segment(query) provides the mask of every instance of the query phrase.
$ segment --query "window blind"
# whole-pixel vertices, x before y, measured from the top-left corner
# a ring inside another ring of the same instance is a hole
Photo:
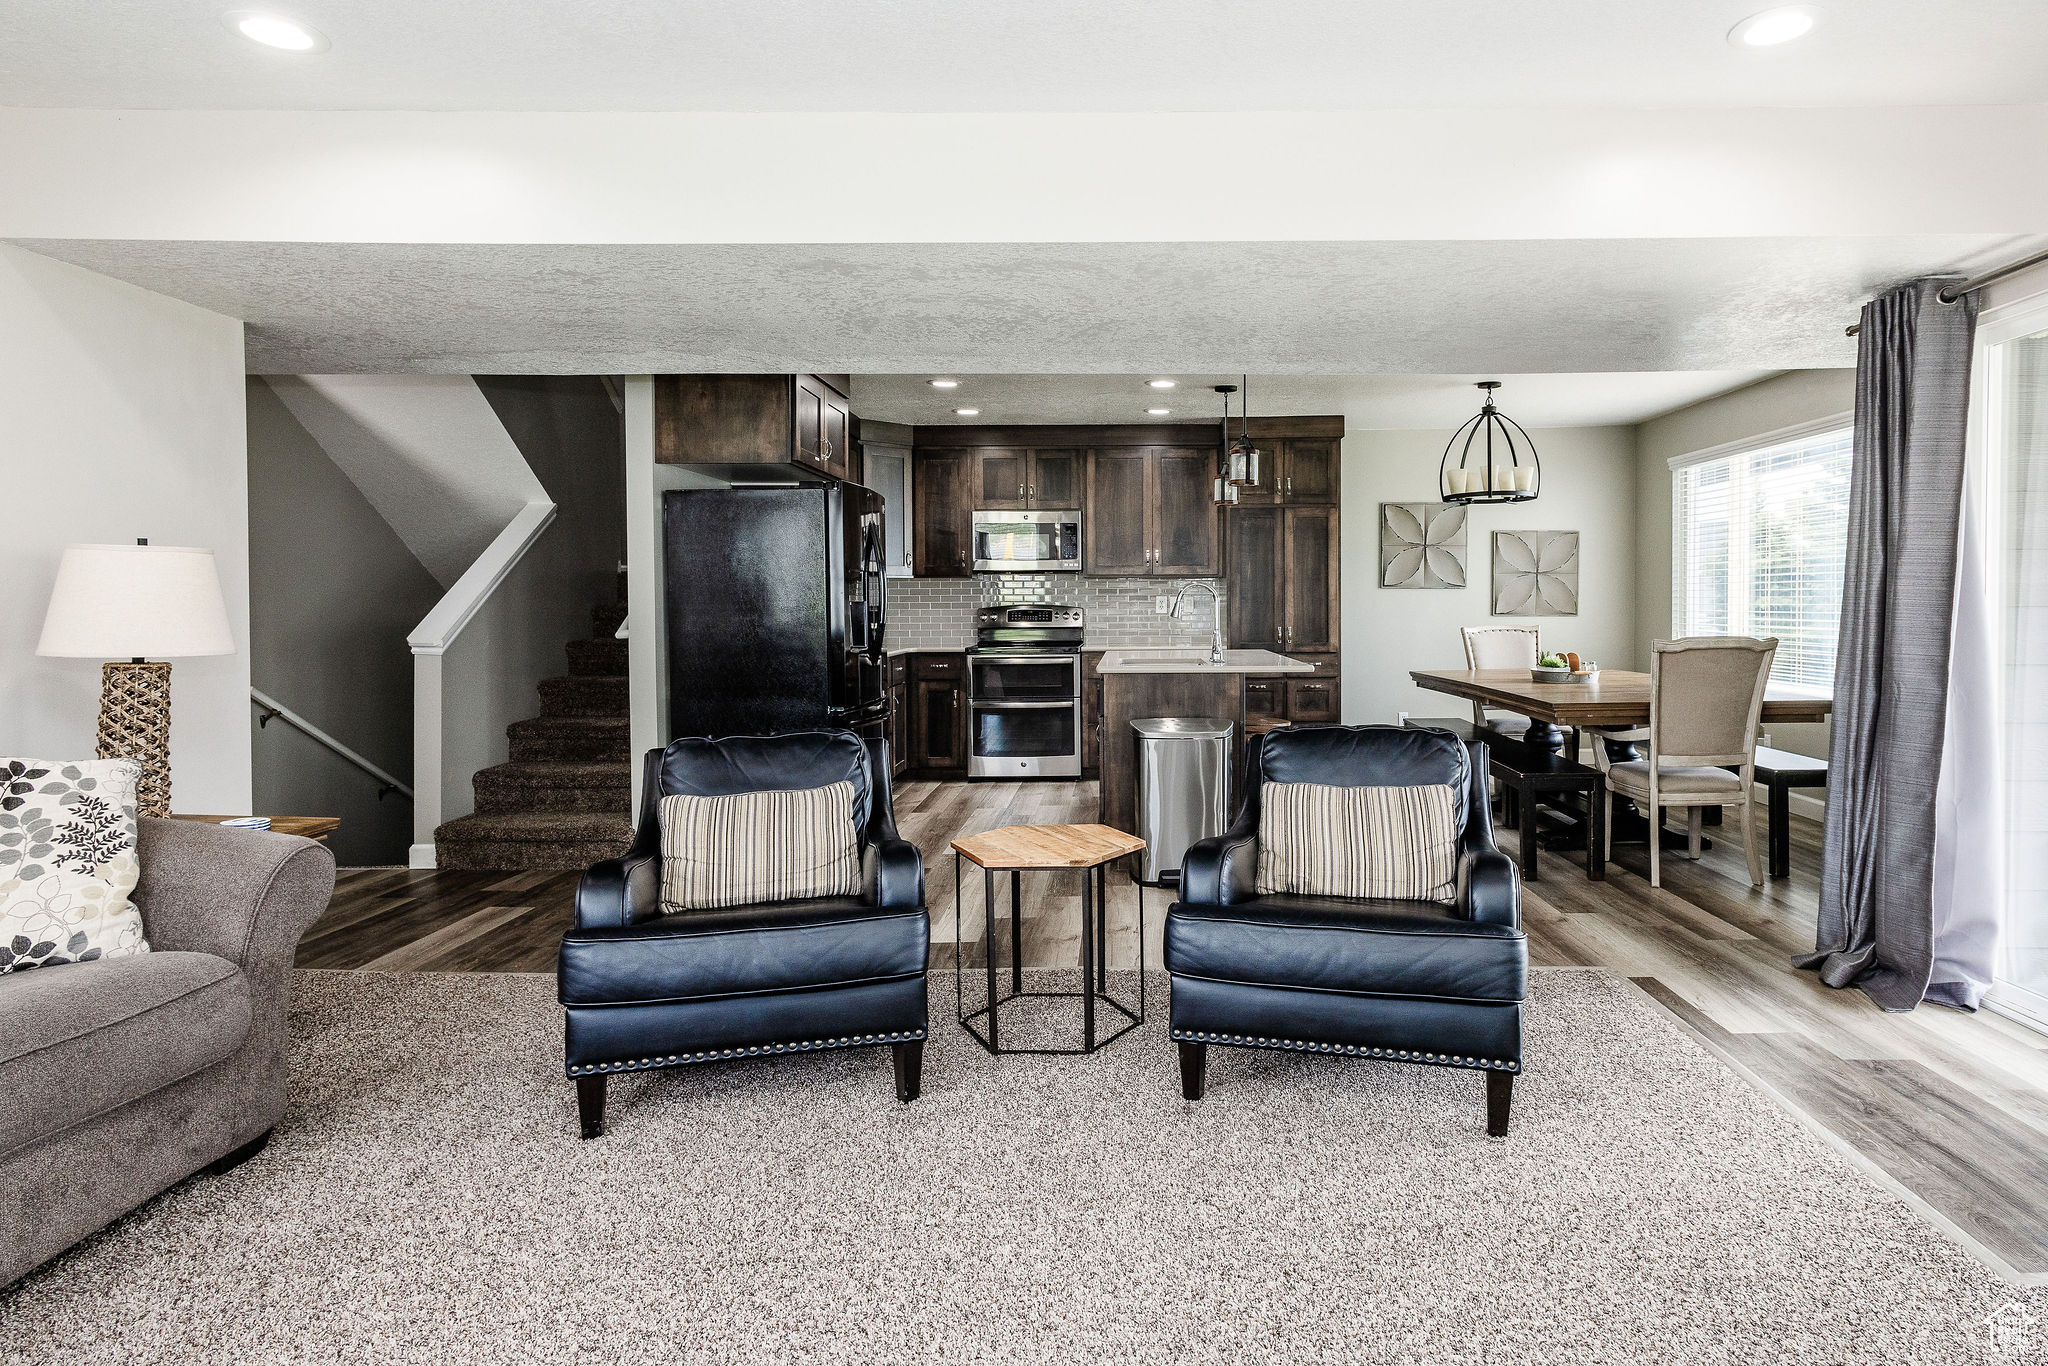
[[[1852,429],[1845,425],[1698,461],[1673,470],[1673,621],[1676,635],[1744,635],[1779,638],[1772,676],[1776,682],[1827,690],[1832,688],[1845,553]]]

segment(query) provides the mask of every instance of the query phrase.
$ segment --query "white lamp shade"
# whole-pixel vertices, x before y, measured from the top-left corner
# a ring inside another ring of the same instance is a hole
[[[42,656],[90,658],[160,658],[231,654],[236,652],[212,550],[199,548],[139,545],[73,545],[65,548],[36,652]]]

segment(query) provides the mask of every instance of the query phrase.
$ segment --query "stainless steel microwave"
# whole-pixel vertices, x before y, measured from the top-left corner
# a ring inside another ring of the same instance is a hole
[[[1080,568],[1080,513],[1076,510],[1034,510],[1026,511],[976,511],[973,515],[973,568],[977,571],[1006,572],[1078,572]]]

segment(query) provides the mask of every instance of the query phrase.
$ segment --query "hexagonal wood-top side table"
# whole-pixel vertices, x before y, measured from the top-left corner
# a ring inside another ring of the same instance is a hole
[[[1147,847],[1144,840],[1104,825],[1009,826],[954,840],[956,1012],[961,1026],[991,1053],[1089,1054],[1143,1023],[1145,1009],[1143,884],[1138,884],[1139,997],[1136,1013],[1107,993],[1107,866]],[[1021,872],[1055,870],[1082,870],[1081,992],[1024,992],[1021,963]],[[1082,1048],[1005,1048],[1000,1045],[999,1007],[1019,998],[1076,998],[1082,1001]],[[983,872],[987,989],[987,1005],[973,1013],[965,1011],[961,948],[961,859],[974,862]],[[1000,871],[1010,873],[1011,958],[1009,995],[998,997],[995,943],[995,878]],[[1097,1000],[1123,1015],[1128,1022],[1098,1042],[1095,1036],[1095,1012]],[[973,1022],[986,1015],[986,1036]]]

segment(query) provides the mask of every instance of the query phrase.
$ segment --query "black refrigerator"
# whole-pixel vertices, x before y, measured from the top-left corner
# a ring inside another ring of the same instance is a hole
[[[888,706],[884,636],[886,559],[882,495],[857,485],[833,482],[820,485],[668,491],[664,496],[666,640],[669,675],[669,728],[671,737],[764,734],[823,728],[850,729],[869,739],[884,736]]]

